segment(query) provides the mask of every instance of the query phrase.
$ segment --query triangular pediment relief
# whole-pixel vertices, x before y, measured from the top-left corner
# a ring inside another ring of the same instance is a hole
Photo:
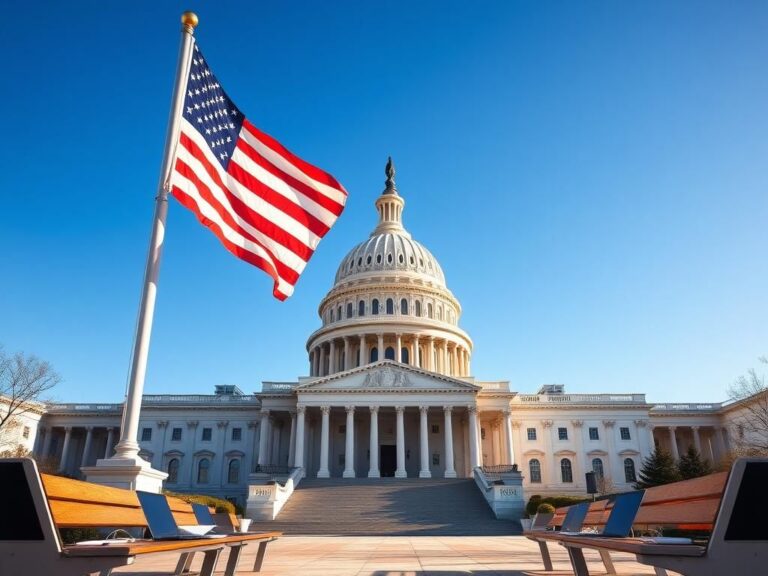
[[[434,373],[407,365],[388,360],[384,360],[328,376],[297,386],[296,391],[300,393],[329,392],[339,391],[350,392],[409,392],[414,391],[459,392],[472,393],[480,390],[479,386],[454,378]]]

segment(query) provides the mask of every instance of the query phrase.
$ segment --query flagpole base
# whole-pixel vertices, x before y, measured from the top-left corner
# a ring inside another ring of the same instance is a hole
[[[88,482],[109,486],[158,493],[162,490],[163,481],[168,477],[167,473],[152,468],[150,463],[137,456],[133,458],[127,458],[115,457],[97,460],[96,466],[81,467],[81,470]]]

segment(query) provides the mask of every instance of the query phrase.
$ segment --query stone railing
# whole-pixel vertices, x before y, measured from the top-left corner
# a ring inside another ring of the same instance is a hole
[[[517,470],[510,470],[502,475],[496,474],[503,477],[494,480],[493,475],[486,474],[481,466],[473,469],[473,476],[478,487],[497,518],[502,519],[519,520],[523,517],[525,504],[522,485],[522,476]]]
[[[475,381],[474,383],[482,387],[482,390],[487,391],[498,391],[509,392],[509,382],[504,381],[490,382]]]
[[[295,383],[281,382],[263,382],[262,387],[262,392],[270,392],[287,393],[292,392],[296,385]]]
[[[646,405],[645,394],[519,394],[511,401],[514,403],[531,404],[631,404]]]
[[[650,410],[653,412],[715,412],[720,410],[724,406],[720,403],[668,403],[664,404],[653,404]]]
[[[242,404],[258,406],[260,402],[257,397],[250,395],[239,396],[231,395],[144,395],[142,399],[142,405],[161,405],[172,404],[195,405]],[[95,403],[50,403],[46,409],[48,413],[97,412],[122,412],[123,403],[99,404]]]
[[[248,496],[245,516],[253,520],[274,520],[299,484],[304,474],[304,469],[299,467],[292,470],[282,486],[279,482],[262,483],[264,479],[263,474],[252,474],[249,478]]]

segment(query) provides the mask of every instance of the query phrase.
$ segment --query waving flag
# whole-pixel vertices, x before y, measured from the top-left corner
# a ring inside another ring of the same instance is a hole
[[[282,301],[290,296],[301,273],[320,242],[344,209],[348,193],[333,176],[301,159],[249,122],[226,94],[209,68],[199,48],[195,44],[188,79],[175,162],[170,182],[172,194],[185,206],[195,213],[199,221],[214,233],[225,247],[236,256],[264,270],[274,279],[273,295]]]

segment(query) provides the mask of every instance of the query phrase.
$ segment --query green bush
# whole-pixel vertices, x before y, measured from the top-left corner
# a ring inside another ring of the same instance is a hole
[[[203,504],[210,507],[214,507],[216,512],[237,513],[235,505],[224,499],[208,495],[178,493],[167,491],[162,492],[167,496],[174,497],[189,503]]]
[[[545,504],[549,504],[555,508],[558,508],[568,506],[586,501],[591,501],[591,498],[587,498],[575,496],[547,496],[545,497],[534,495],[529,500],[526,506],[526,513],[531,517],[536,514],[540,505]]]
[[[548,503],[542,503],[538,505],[537,509],[537,513],[546,514],[550,514],[555,512],[555,507],[552,505]]]

